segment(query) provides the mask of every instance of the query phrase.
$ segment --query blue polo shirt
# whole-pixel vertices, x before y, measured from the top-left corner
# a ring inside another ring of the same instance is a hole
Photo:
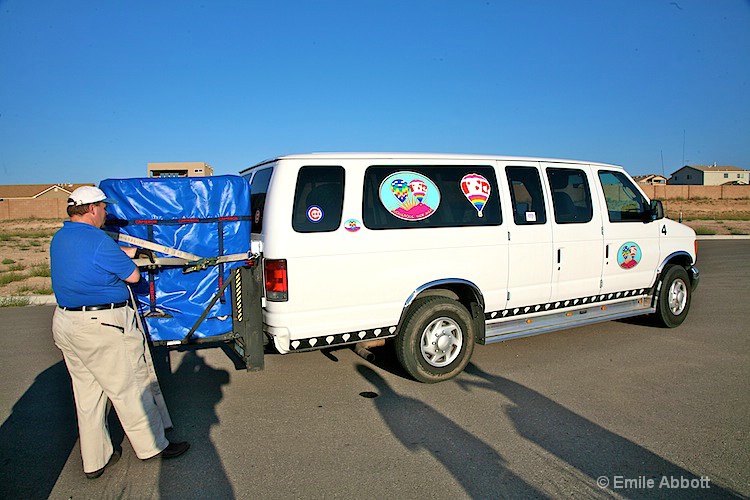
[[[127,286],[123,280],[131,275],[136,267],[133,261],[124,253],[116,242],[100,229],[85,223],[66,221],[63,226],[53,237],[50,247],[51,277],[53,290],[58,304],[65,307],[77,307],[126,301],[129,297]]]

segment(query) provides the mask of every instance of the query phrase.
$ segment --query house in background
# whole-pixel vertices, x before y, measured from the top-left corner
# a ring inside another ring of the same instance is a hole
[[[634,180],[639,183],[651,185],[663,185],[667,183],[667,178],[661,175],[655,174],[650,174],[646,175],[633,176]]]
[[[194,177],[209,176],[213,175],[213,168],[209,165],[203,162],[159,162],[155,163],[148,163],[148,178],[178,177]]]
[[[10,185],[0,185],[0,220],[15,219],[25,219],[33,217],[40,218],[67,218],[67,200],[73,190],[81,186],[94,186],[93,182],[85,184],[32,184]]]
[[[750,171],[734,166],[718,166],[714,164],[710,166],[685,166],[673,173],[668,181],[668,184],[683,185],[709,185],[713,186],[737,184],[747,184],[750,180]]]
[[[0,185],[0,200],[24,200],[47,199],[67,199],[72,191],[81,186],[95,186],[91,183],[86,184],[30,184],[8,185]]]

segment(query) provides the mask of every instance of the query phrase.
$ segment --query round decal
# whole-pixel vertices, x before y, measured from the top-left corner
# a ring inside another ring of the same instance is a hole
[[[324,217],[324,213],[320,206],[315,205],[311,205],[307,210],[306,214],[308,219],[313,223],[317,223],[321,221]]]
[[[621,246],[617,254],[618,265],[624,269],[629,269],[635,267],[640,262],[642,255],[639,245],[633,242],[627,242]]]
[[[349,219],[348,221],[344,222],[344,229],[345,229],[351,233],[356,233],[361,227],[358,220],[356,219]]]
[[[431,216],[438,207],[441,199],[439,190],[433,181],[427,177],[417,173],[408,171],[401,171],[389,175],[381,184],[379,190],[380,201],[391,214],[400,219],[410,221],[418,221]]]

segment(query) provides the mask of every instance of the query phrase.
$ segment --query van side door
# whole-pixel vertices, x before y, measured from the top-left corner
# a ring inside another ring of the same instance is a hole
[[[598,199],[592,196],[591,186],[596,182],[588,165],[576,164],[542,163],[549,186],[552,202],[552,231],[554,245],[553,266],[552,301],[590,297],[599,294],[604,260],[604,249],[601,211]]]
[[[544,304],[550,301],[553,257],[552,226],[548,217],[545,185],[541,180],[539,163],[535,162],[514,161],[504,166],[509,194],[511,218],[507,224],[509,241],[508,262],[508,300],[506,308]]]
[[[605,250],[602,293],[630,292],[651,287],[655,280],[657,267],[660,263],[659,224],[651,220],[648,200],[636,186],[633,180],[621,170],[599,168],[597,173],[599,180],[598,186],[600,199],[606,211],[603,214],[603,227]]]

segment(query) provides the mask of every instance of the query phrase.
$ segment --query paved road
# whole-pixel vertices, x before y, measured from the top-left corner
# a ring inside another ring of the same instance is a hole
[[[433,499],[553,496],[750,496],[750,390],[750,342],[745,321],[750,293],[750,241],[701,241],[698,261],[703,277],[686,324],[675,330],[659,329],[634,321],[608,323],[477,348],[470,369],[453,381],[427,386],[406,379],[388,352],[380,352],[374,363],[367,363],[350,350],[267,356],[265,372],[240,372],[219,348],[157,354],[163,387],[176,427],[172,439],[189,439],[193,446],[188,454],[172,462],[139,461],[113,418],[113,437],[123,445],[123,459],[98,480],[86,480],[82,473],[69,379],[49,331],[53,307],[0,308],[0,418],[0,498],[428,498]]]

